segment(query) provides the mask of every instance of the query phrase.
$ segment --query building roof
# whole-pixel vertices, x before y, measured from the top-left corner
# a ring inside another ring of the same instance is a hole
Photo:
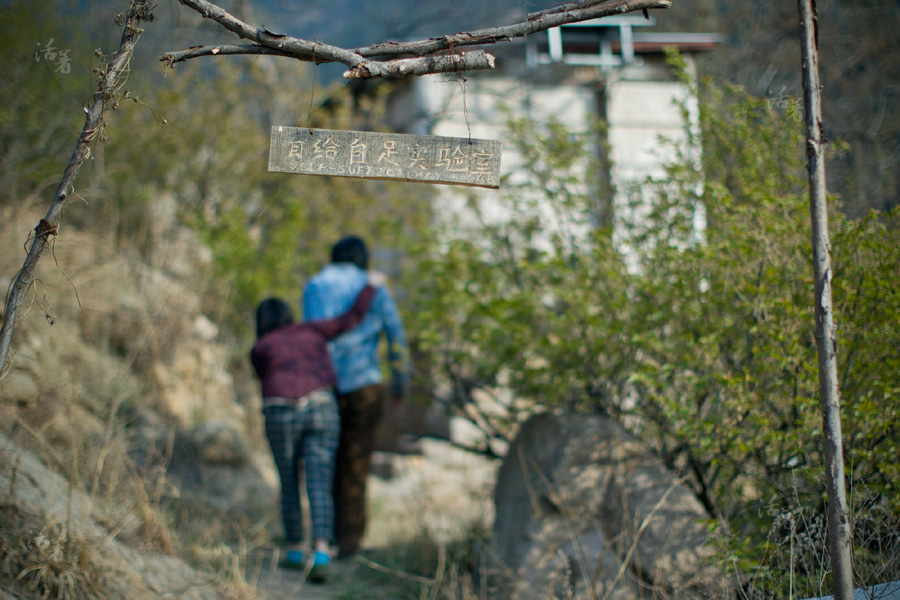
[[[660,53],[667,49],[673,49],[683,52],[696,52],[710,50],[722,41],[722,36],[712,33],[670,33],[650,31],[633,31],[637,28],[652,27],[656,21],[639,16],[624,15],[569,24],[547,30],[546,36],[533,36],[528,42],[532,64],[560,63],[604,66],[609,67],[632,63],[637,55]]]

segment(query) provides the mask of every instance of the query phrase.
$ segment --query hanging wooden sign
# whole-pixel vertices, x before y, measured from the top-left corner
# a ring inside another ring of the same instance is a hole
[[[339,176],[372,179],[380,179],[499,188],[501,141],[491,140],[352,131],[340,131],[278,126],[272,126],[268,170],[274,172]]]

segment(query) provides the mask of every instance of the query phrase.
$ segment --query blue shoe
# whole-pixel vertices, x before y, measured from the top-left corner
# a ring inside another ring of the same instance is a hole
[[[295,550],[288,550],[284,558],[279,561],[278,566],[282,568],[300,570],[305,570],[305,555],[303,551]]]
[[[327,579],[328,566],[332,560],[331,559],[329,554],[321,551],[316,551],[314,555],[313,566],[309,574],[308,578],[311,582],[318,583],[324,583]]]

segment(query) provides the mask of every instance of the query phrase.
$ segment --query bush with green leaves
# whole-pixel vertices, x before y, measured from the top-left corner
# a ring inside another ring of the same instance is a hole
[[[485,226],[478,237],[446,242],[423,269],[413,325],[439,376],[450,383],[458,402],[470,402],[474,390],[511,392],[510,418],[537,411],[559,409],[609,413],[643,438],[693,489],[709,513],[721,541],[722,559],[744,589],[771,598],[818,594],[829,570],[821,518],[825,513],[824,452],[814,331],[812,255],[801,121],[735,87],[719,88],[706,81],[701,87],[702,168],[687,158],[669,167],[665,178],[644,183],[654,199],[648,218],[628,232],[642,250],[638,273],[626,272],[609,229],[598,229],[571,244],[543,228],[547,222],[516,206],[529,197],[586,221],[611,202],[599,186],[573,186],[573,173],[582,173],[591,138],[566,135],[557,127],[516,121],[510,129],[513,141],[529,160],[530,189],[506,187],[501,196],[512,217],[507,222]],[[846,219],[831,203],[831,229],[845,458],[855,518],[869,528],[855,539],[857,577],[862,583],[900,576],[898,440],[900,436],[900,372],[898,365],[900,292],[895,286],[900,260],[900,214],[873,214],[856,222]],[[692,220],[699,207],[708,217],[702,243],[692,242]],[[489,422],[488,434],[503,435],[509,423]]]

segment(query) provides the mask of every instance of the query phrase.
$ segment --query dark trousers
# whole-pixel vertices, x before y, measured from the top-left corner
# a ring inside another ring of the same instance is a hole
[[[373,385],[345,394],[337,394],[341,423],[341,430],[334,483],[335,535],[339,554],[345,556],[358,552],[366,527],[366,486],[375,440],[375,433],[384,412],[384,394],[382,385]]]

